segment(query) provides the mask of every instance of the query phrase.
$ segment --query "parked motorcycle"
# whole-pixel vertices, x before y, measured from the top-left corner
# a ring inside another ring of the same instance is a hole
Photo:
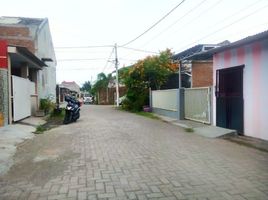
[[[67,103],[67,105],[65,109],[65,117],[63,123],[65,124],[69,124],[69,123],[77,121],[78,118],[79,120],[80,114],[80,109],[81,103],[77,100],[74,98],[70,96],[65,96],[65,100]]]

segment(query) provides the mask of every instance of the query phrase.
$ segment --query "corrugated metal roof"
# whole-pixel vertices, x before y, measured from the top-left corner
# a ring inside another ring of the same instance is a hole
[[[17,17],[11,17],[3,16],[1,17],[0,18],[0,24],[3,25],[21,25],[28,26],[33,25],[38,26],[45,20],[47,19],[41,18],[33,18]]]
[[[186,50],[174,55],[172,58],[175,60],[182,60],[186,59],[190,56],[194,55],[198,53],[206,51],[212,48],[214,49],[215,48],[221,45],[219,44],[199,44],[195,46],[188,49],[186,49]],[[225,43],[227,42],[225,41],[224,41]]]
[[[193,60],[203,60],[214,57],[213,56],[213,54],[217,53],[230,49],[235,48],[252,43],[257,41],[266,40],[264,39],[268,40],[268,30],[265,31],[251,36],[249,36],[247,37],[232,43],[216,48],[210,50],[205,52],[200,52],[188,57],[188,59]]]
[[[245,45],[258,41],[266,39],[268,39],[268,30],[266,30],[266,31],[252,35],[237,41],[221,47],[210,50],[211,53],[216,53],[221,52],[228,49],[235,48],[240,46]]]

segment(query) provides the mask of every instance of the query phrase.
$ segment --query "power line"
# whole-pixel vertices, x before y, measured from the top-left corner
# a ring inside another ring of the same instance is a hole
[[[175,10],[187,0],[182,0],[181,2],[172,9],[160,19],[150,27],[142,33],[135,38],[131,40],[123,45],[120,46],[126,46],[135,41],[141,37],[152,29],[162,21]]]
[[[248,14],[236,20],[231,23],[224,26],[218,29],[217,30],[210,33],[206,35],[201,38],[200,38],[194,42],[190,43],[187,45],[186,45],[182,48],[180,49],[184,49],[199,42],[199,41],[204,39],[210,36],[227,28],[251,16],[258,13],[256,12],[259,11],[267,7],[268,7],[268,4],[260,8],[256,9],[252,12],[251,12]]]
[[[102,70],[102,72],[104,72],[108,65],[108,63],[109,63],[113,53],[114,53],[114,46],[111,47],[113,47],[111,53],[110,53],[105,65]]]
[[[144,46],[151,42],[152,41],[156,38],[158,37],[168,30],[184,18],[199,7],[208,0],[204,0],[191,9],[181,17],[174,22],[162,31],[147,42],[141,46]]]
[[[77,61],[92,61],[101,60],[105,60],[105,58],[85,58],[81,59],[80,58],[76,59],[60,59],[56,61],[61,62]]]
[[[72,49],[87,48],[106,48],[113,47],[113,45],[95,45],[91,46],[70,46],[56,47],[53,48],[57,49]]]
[[[135,51],[148,53],[159,54],[159,52],[157,52],[145,50],[134,48],[123,46],[119,46],[117,47],[122,48]]]

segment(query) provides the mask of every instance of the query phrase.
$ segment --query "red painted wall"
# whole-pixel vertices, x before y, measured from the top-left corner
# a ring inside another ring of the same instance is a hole
[[[7,42],[3,40],[0,40],[0,68],[4,68],[6,69],[8,68],[8,64],[7,51]]]

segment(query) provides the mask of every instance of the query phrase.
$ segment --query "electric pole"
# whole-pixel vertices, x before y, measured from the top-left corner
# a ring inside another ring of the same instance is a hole
[[[116,106],[119,107],[119,88],[118,73],[118,64],[117,49],[117,45],[116,43],[114,49],[115,47],[115,61],[116,75]]]

